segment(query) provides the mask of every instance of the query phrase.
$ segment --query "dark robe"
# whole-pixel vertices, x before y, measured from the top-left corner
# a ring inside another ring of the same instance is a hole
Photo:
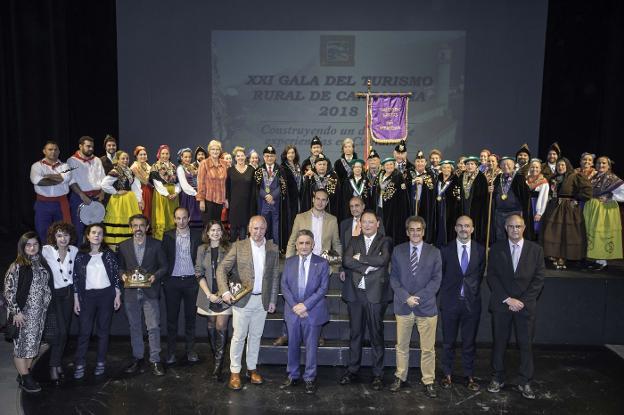
[[[501,179],[503,175],[499,174],[494,180],[493,184],[494,190],[492,201],[492,215],[490,241],[491,244],[497,242],[497,234],[505,239],[506,231],[504,227],[506,217],[513,213],[520,213],[525,222],[524,239],[531,240],[535,240],[534,219],[534,215],[531,214],[532,210],[531,203],[531,191],[527,184],[524,176],[518,172],[513,177],[505,199],[503,201],[503,188],[501,184]]]
[[[488,220],[489,198],[487,178],[483,173],[478,172],[467,194],[463,184],[464,177],[469,173],[464,172],[459,176],[458,181],[461,190],[462,208],[462,214],[471,217],[475,228],[473,233],[472,238],[484,245],[486,244]]]
[[[457,218],[462,214],[461,192],[458,178],[455,174],[451,174],[448,180],[444,181],[441,174],[436,184],[432,196],[434,209],[428,208],[421,213],[425,215],[425,220],[429,220],[427,227],[427,233],[424,238],[440,248],[456,238],[455,225]],[[433,209],[433,214],[428,212]]]
[[[371,197],[370,189],[371,185],[366,175],[363,175],[358,182],[355,182],[352,175],[344,180],[340,188],[340,200],[339,204],[340,214],[340,221],[347,218],[351,217],[349,205],[350,199],[354,196],[360,196],[364,202],[366,210],[374,210],[374,202]]]
[[[302,173],[305,173],[308,168],[314,168],[314,157],[310,155],[310,156],[303,160],[302,164],[301,165],[301,169]],[[326,158],[328,166],[328,172],[329,174],[332,170],[333,172],[331,161],[327,158]],[[302,212],[304,211],[303,209]]]
[[[301,212],[300,208],[301,202],[301,194],[303,179],[299,165],[295,165],[295,172],[287,165],[287,162],[283,162],[280,166],[281,177],[285,180],[286,188],[285,197],[281,200],[282,206],[281,211],[283,215],[280,222],[280,249],[285,251],[296,215]]]
[[[325,210],[338,218],[339,199],[338,198],[340,184],[335,172],[327,173],[323,179],[321,177],[315,174],[311,177],[304,177],[301,194],[302,195],[300,212],[305,212],[311,209],[312,205],[312,199],[315,191],[320,188],[324,188],[328,192],[329,200]]]
[[[426,217],[427,213],[432,214],[435,209],[434,197],[437,178],[432,176],[429,171],[425,170],[422,174],[414,170],[410,170],[406,178],[407,183],[409,184],[410,212],[415,215],[423,217],[427,222],[429,224]],[[421,185],[420,194],[417,202],[416,198],[418,195],[418,186],[415,181],[419,177],[423,179],[423,184]],[[427,243],[431,243],[429,240]]]
[[[340,158],[334,163],[334,169],[339,179],[340,184],[345,180],[352,175],[352,170],[351,166],[348,161],[347,162],[343,153]],[[354,153],[352,159],[358,159],[357,155],[358,154]]]
[[[402,174],[398,171],[394,171],[390,178],[385,178],[384,183],[388,183],[384,191],[380,184],[382,176],[378,176],[376,194],[381,196],[383,203],[380,213],[379,210],[379,199],[375,200],[378,211],[378,215],[382,217],[386,235],[392,237],[395,245],[399,244],[408,240],[405,228],[405,222],[409,215],[409,191]]]

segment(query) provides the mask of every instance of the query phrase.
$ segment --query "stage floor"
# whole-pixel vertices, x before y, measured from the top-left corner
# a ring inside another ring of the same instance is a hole
[[[111,342],[107,377],[97,380],[92,375],[94,355],[90,355],[87,379],[81,382],[69,381],[58,388],[47,383],[47,356],[43,356],[34,369],[35,377],[42,382],[43,390],[39,395],[21,394],[24,414],[116,414],[148,415],[165,414],[209,414],[222,413],[247,415],[265,413],[425,413],[459,414],[486,413],[619,414],[624,406],[624,360],[606,348],[537,348],[535,355],[536,372],[534,386],[537,397],[534,401],[525,400],[514,389],[514,369],[518,364],[518,354],[514,349],[508,352],[509,384],[500,394],[491,394],[485,390],[489,377],[489,349],[478,349],[476,369],[482,388],[478,393],[469,391],[458,383],[449,390],[438,389],[438,399],[429,399],[424,396],[420,382],[420,370],[412,369],[409,375],[410,386],[394,394],[385,389],[376,393],[370,387],[370,369],[362,368],[362,382],[346,386],[337,385],[337,380],[345,369],[336,367],[320,367],[318,377],[319,389],[315,396],[307,396],[301,385],[289,391],[280,391],[279,386],[285,378],[285,366],[263,366],[259,368],[266,380],[264,385],[256,386],[245,383],[242,391],[229,391],[225,383],[215,383],[207,375],[212,366],[207,344],[201,343],[196,346],[202,361],[193,365],[182,363],[170,367],[165,377],[154,377],[149,371],[133,376],[123,374],[123,368],[128,362],[130,347],[128,340],[115,339]],[[386,368],[385,383],[392,381],[393,368]]]

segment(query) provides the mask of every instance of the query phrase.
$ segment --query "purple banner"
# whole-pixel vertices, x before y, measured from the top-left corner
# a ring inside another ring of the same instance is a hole
[[[401,140],[406,140],[408,128],[407,123],[409,96],[370,96],[369,116],[370,124],[370,135],[376,143],[381,143],[386,144],[397,143]]]

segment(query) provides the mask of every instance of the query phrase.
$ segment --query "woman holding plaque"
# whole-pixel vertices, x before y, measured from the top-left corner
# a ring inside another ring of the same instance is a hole
[[[227,341],[227,333],[229,318],[232,313],[231,308],[224,302],[219,294],[216,279],[216,270],[218,265],[225,256],[229,248],[229,242],[226,237],[222,224],[212,219],[206,226],[202,236],[203,244],[199,246],[196,258],[195,273],[199,281],[200,290],[198,291],[197,306],[197,313],[208,317],[207,330],[208,336],[214,359],[214,365],[212,375],[215,380],[221,381],[224,352]]]
[[[142,199],[143,203],[142,212],[149,220],[151,217],[153,190],[153,186],[149,179],[150,175],[151,167],[148,163],[148,157],[146,148],[142,146],[137,146],[133,153],[136,159],[130,168],[134,174],[135,178],[139,180],[141,184]]]
[[[121,297],[118,262],[117,256],[104,242],[105,230],[102,224],[90,224],[85,229],[85,242],[76,256],[73,275],[74,281],[74,311],[79,317],[79,323],[78,342],[75,357],[75,364],[74,379],[84,379],[85,373],[86,355],[95,321],[95,333],[98,338],[96,367],[94,372],[95,376],[101,376],[105,374],[106,368],[106,357],[109,341],[109,335],[113,312],[119,309],[121,304]]]
[[[153,193],[152,210],[152,227],[153,237],[159,240],[163,240],[163,235],[165,231],[175,228],[174,217],[174,211],[178,206],[178,195],[181,191],[176,172],[176,167],[170,160],[170,148],[166,145],[162,145],[158,148],[157,155],[157,161],[151,167],[150,179],[157,191]]]
[[[64,378],[62,366],[62,359],[70,329],[73,306],[73,271],[75,258],[79,249],[74,245],[76,237],[73,225],[58,220],[49,227],[47,234],[47,244],[42,247],[42,255],[50,266],[53,279],[52,299],[50,307],[53,312],[49,316],[55,318],[50,325],[54,327],[53,334],[50,344],[51,348],[49,361],[50,377],[53,382],[58,385]]]

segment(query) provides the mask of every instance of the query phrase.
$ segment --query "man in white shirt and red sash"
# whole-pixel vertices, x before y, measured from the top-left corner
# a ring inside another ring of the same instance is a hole
[[[69,185],[71,178],[70,170],[67,164],[61,162],[58,157],[60,152],[57,143],[53,141],[47,141],[43,148],[44,159],[36,162],[31,166],[30,177],[32,183],[36,194],[35,211],[35,228],[42,241],[46,241],[48,228],[53,222],[62,220],[71,224],[71,215],[67,195],[69,192]]]
[[[101,183],[106,175],[100,159],[94,156],[94,139],[88,136],[82,136],[79,141],[79,149],[68,159],[67,163],[72,171],[72,177],[70,183],[70,187],[72,191],[70,197],[70,204],[72,220],[77,232],[78,238],[82,237],[84,226],[80,220],[79,213],[79,208],[81,204],[89,205],[93,200],[97,200],[101,202],[104,198],[104,194],[101,189]]]

